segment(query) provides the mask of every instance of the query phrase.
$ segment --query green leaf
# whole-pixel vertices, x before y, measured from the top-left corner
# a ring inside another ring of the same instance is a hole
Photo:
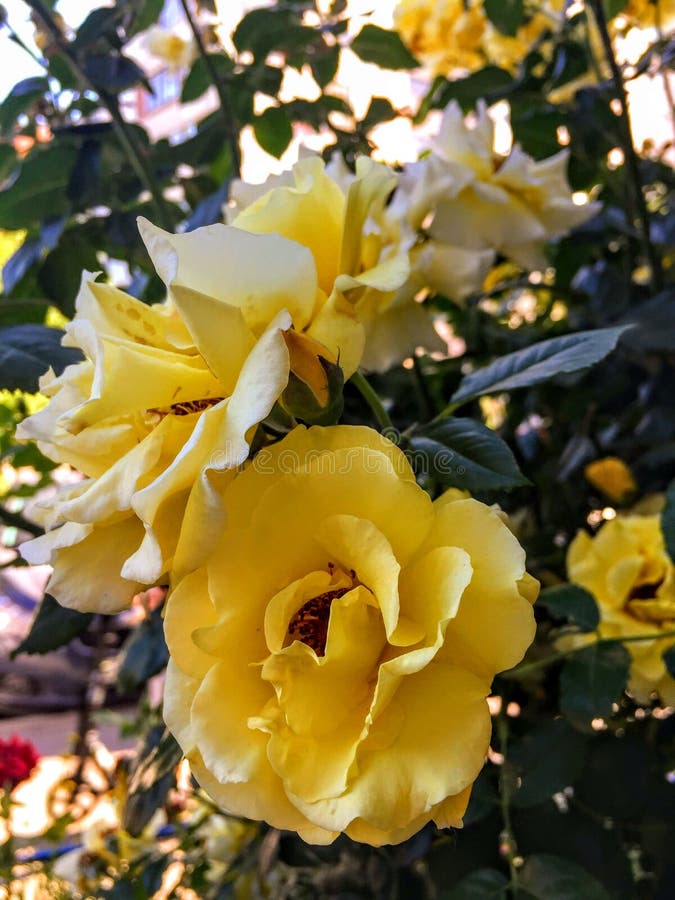
[[[15,84],[0,106],[0,132],[9,132],[13,126],[18,116],[28,111],[33,104],[42,98],[49,89],[48,81],[46,77],[37,76],[25,79]]]
[[[620,337],[629,326],[619,326],[571,334],[547,340],[497,359],[491,364],[465,377],[450,401],[451,405],[458,406],[483,395],[524,388],[546,381],[560,374],[573,372],[587,368],[603,359],[614,349]]]
[[[550,854],[541,854],[528,856],[520,873],[519,882],[522,889],[537,900],[599,900],[610,900],[610,896],[602,884],[586,870],[572,861]]]
[[[361,123],[362,128],[366,131],[382,122],[391,120],[397,117],[399,114],[388,99],[380,97],[373,97],[366,113]]]
[[[270,155],[280,158],[288,146],[292,138],[292,126],[286,111],[281,107],[270,107],[254,119],[253,126],[255,135],[259,145]]]
[[[363,61],[376,64],[382,68],[395,70],[400,69],[410,69],[419,67],[419,63],[404,45],[397,32],[386,30],[372,24],[366,24],[351,43],[351,48]]]
[[[431,475],[445,487],[456,487],[472,491],[508,489],[529,484],[519,467],[509,447],[495,432],[471,418],[450,418],[433,422],[416,432],[411,440],[409,454],[415,472]]]
[[[157,674],[166,666],[169,657],[163,630],[162,610],[159,606],[135,629],[122,647],[117,679],[122,693],[129,693],[145,684],[147,680]]]
[[[24,162],[18,178],[11,186],[0,193],[0,227],[9,230],[17,230],[30,227],[38,223],[45,217],[58,215],[68,209],[68,201],[66,193],[75,159],[75,151],[72,147],[54,146],[34,151]]]
[[[466,112],[474,108],[478,99],[482,98],[491,103],[507,95],[512,87],[513,83],[513,78],[508,72],[496,66],[489,65],[464,78],[451,81],[437,78],[429,94],[425,97],[415,118],[417,124],[422,121],[430,109],[443,109],[453,100],[457,101],[462,108]]]
[[[475,871],[464,877],[452,888],[441,893],[441,900],[498,900],[507,896],[509,882],[505,875],[496,869],[484,868]]]
[[[97,248],[91,241],[84,227],[83,229],[73,228],[63,233],[56,247],[47,254],[38,274],[38,281],[45,295],[62,311],[67,315],[73,315],[75,300],[80,286],[82,270],[95,271],[98,267]]]
[[[660,524],[664,540],[666,550],[671,560],[675,563],[675,479],[669,485],[665,493],[665,504],[660,516]]]
[[[524,18],[524,0],[484,0],[484,9],[486,14],[497,30],[506,35],[513,36],[515,35]]]
[[[609,717],[612,713],[612,704],[620,698],[626,686],[630,669],[630,653],[621,643],[604,644],[598,643],[576,652],[565,661],[560,678],[560,701],[561,709],[566,715],[577,716],[587,720],[598,717]]]
[[[20,653],[33,654],[45,654],[66,644],[86,631],[93,618],[92,613],[83,613],[60,606],[51,595],[45,594],[32,623],[29,633],[12,653],[12,660]]]
[[[14,149],[11,143],[0,143],[0,190],[3,184],[13,173],[18,163],[18,158]]]
[[[341,47],[337,44],[333,46],[322,45],[317,48],[315,54],[310,58],[309,62],[312,73],[317,83],[322,89],[332,82],[338,69]]]
[[[139,760],[129,778],[127,800],[124,809],[122,826],[133,836],[139,835],[164,801],[168,792],[175,783],[175,769],[183,754],[175,739],[165,727],[155,726],[148,735],[144,746],[139,754]]]
[[[75,38],[71,44],[71,48],[76,51],[82,51],[101,38],[106,37],[117,41],[117,26],[124,12],[118,4],[113,7],[103,7],[95,9],[89,13],[79,27]]]
[[[166,0],[138,0],[137,4],[138,10],[133,21],[133,25],[129,32],[129,37],[147,29],[158,20],[164,6]]]
[[[49,58],[49,74],[58,81],[62,89],[77,89],[79,85],[78,77],[75,74],[67,58],[64,54],[58,53]]]
[[[539,724],[509,749],[508,761],[515,771],[518,786],[513,794],[512,800],[516,807],[528,807],[544,802],[563,789],[574,784],[583,769],[585,758],[586,739],[563,719],[558,719]]]
[[[58,374],[69,364],[81,360],[81,354],[77,349],[60,346],[63,334],[61,330],[35,324],[19,324],[0,328],[0,385],[10,390],[20,389],[31,392],[37,391],[39,378],[51,365]]]
[[[183,85],[181,96],[181,102],[186,103],[198,99],[214,83],[204,58],[200,56],[194,63]],[[209,58],[218,78],[222,80],[226,75],[232,71],[233,64],[229,57],[222,53],[209,54]]]
[[[308,425],[331,425],[336,423],[342,414],[344,406],[344,399],[343,395],[344,381],[343,371],[341,367],[319,356],[318,359],[327,376],[328,398],[327,404],[323,407],[309,384],[301,379],[295,372],[291,371],[289,377],[289,381],[280,398],[281,405],[290,415]]]
[[[558,618],[566,618],[574,622],[583,632],[590,632],[596,629],[600,620],[600,616],[595,598],[590,592],[578,585],[570,583],[549,587],[542,590],[537,601],[538,605],[543,605],[554,616]]]
[[[257,62],[263,62],[270,51],[275,50],[285,52],[290,50],[295,52],[315,41],[316,33],[314,29],[303,26],[298,13],[289,8],[273,7],[251,10],[239,23],[232,37],[235,46],[240,53],[246,50],[252,52]]]
[[[668,671],[671,676],[675,678],[675,642],[673,645],[666,649],[663,653],[662,657]]]
[[[87,76],[95,86],[116,94],[137,84],[145,79],[145,73],[132,59],[119,54],[105,53],[89,54],[85,58],[83,69]]]

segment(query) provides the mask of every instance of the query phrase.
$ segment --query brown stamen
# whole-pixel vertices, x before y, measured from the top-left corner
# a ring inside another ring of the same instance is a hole
[[[291,619],[288,628],[288,633],[291,638],[299,640],[314,650],[317,656],[324,656],[326,644],[331,605],[332,601],[341,597],[352,589],[345,587],[332,590],[311,599],[301,606]]]
[[[148,412],[157,414],[162,417],[169,415],[183,416],[201,412],[222,401],[225,398],[219,397],[205,398],[197,400],[179,402],[167,407],[149,409]]]

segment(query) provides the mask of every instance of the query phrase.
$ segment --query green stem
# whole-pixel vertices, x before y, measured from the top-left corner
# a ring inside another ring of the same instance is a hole
[[[57,46],[66,58],[74,73],[85,87],[96,94],[110,115],[115,133],[133,169],[146,190],[151,194],[158,222],[166,231],[173,231],[173,222],[170,210],[162,194],[160,187],[131,127],[122,117],[117,100],[114,96],[92,82],[82,68],[70,44],[65,38],[49,11],[41,0],[26,0],[27,4],[38,15],[52,35]]]
[[[507,766],[508,732],[508,721],[502,709],[496,721],[500,749],[503,759],[499,772],[499,791],[500,807],[503,827],[501,837],[510,872],[510,884],[513,895],[517,895],[519,878],[516,863],[518,852],[510,814],[511,788]]]
[[[192,16],[187,0],[180,0],[182,6],[199,52],[209,73],[212,82],[218,94],[226,135],[232,158],[233,170],[235,177],[239,178],[241,174],[241,152],[239,144],[238,135],[228,95],[223,85],[210,55],[207,51],[200,32]]]
[[[650,268],[650,284],[654,293],[658,293],[662,288],[663,276],[660,259],[651,240],[648,211],[642,188],[638,157],[633,143],[631,122],[628,101],[622,74],[615,57],[609,32],[606,14],[602,0],[591,0],[590,5],[600,34],[606,60],[610,68],[615,93],[620,105],[620,120],[623,147],[626,169],[631,182],[636,216],[639,224],[643,249]]]
[[[502,673],[501,677],[510,679],[519,677],[541,669],[546,668],[556,662],[590,647],[602,645],[622,644],[664,639],[675,636],[675,629],[669,631],[623,637],[601,638],[594,642],[556,652],[543,659],[519,665],[507,672]]]
[[[386,430],[395,431],[392,421],[387,413],[379,396],[366,379],[361,372],[357,371],[351,377],[351,381],[360,393],[370,408],[382,430]]]

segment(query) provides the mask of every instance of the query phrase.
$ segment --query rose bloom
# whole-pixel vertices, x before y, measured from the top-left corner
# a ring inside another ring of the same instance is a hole
[[[187,575],[169,596],[164,627],[170,654],[163,713],[200,783],[227,812],[298,832],[307,842],[325,844],[343,832],[355,840],[377,845],[403,841],[432,819],[439,827],[461,826],[472,784],[483,764],[492,731],[487,700],[495,674],[518,663],[534,636],[533,604],[539,585],[525,571],[524,552],[497,511],[452,490],[434,502],[418,485],[403,452],[374,430],[360,426],[299,427],[271,448],[265,448],[224,491],[228,517],[221,540],[206,566]]]
[[[638,487],[629,467],[619,458],[610,456],[596,460],[586,465],[584,469],[584,475],[591,485],[599,490],[613,502],[620,503],[635,493]]]
[[[311,331],[317,324],[324,328],[315,261],[306,247],[278,235],[255,235],[223,224],[172,236],[142,220],[139,225],[154,265],[170,291],[167,302],[149,306],[85,274],[76,304],[76,317],[66,328],[64,344],[82,349],[85,358],[56,377],[49,371],[40,384],[51,403],[20,425],[17,436],[35,439],[45,456],[80,470],[87,478],[45,501],[37,514],[48,533],[22,545],[22,554],[30,563],[50,563],[55,567],[48,590],[61,604],[75,609],[113,613],[128,606],[135,592],[166,578],[167,570],[193,566],[208,549],[209,532],[200,525],[206,509],[215,516],[213,480],[230,478],[247,456],[254,428],[267,416],[284,389],[296,356],[306,360],[306,344],[316,350]],[[354,327],[353,319],[332,311],[337,357],[342,337]],[[180,530],[185,530],[182,559],[174,554]]]
[[[350,314],[358,324],[360,331],[353,328],[342,339],[339,358],[346,374],[353,372],[358,365],[381,371],[409,356],[425,334],[435,338],[427,313],[414,301],[395,303],[398,290],[409,275],[408,247],[413,235],[404,235],[385,215],[386,204],[397,183],[397,176],[385,165],[363,156],[357,160],[355,177],[335,160],[327,167],[318,156],[306,156],[297,162],[290,173],[271,178],[262,186],[253,186],[236,183],[231,190],[236,209],[228,214],[233,225],[257,233],[277,233],[298,242],[310,250],[317,266],[321,299],[325,312],[325,324],[315,328],[314,337],[334,351],[336,332],[333,313],[342,314],[344,322]]]
[[[591,592],[596,599],[601,617],[598,632],[602,638],[629,637],[633,635],[654,634],[675,630],[675,569],[665,549],[659,515],[625,515],[606,522],[594,537],[580,531],[569,547],[567,559],[568,578]],[[675,679],[668,673],[662,653],[675,643],[675,636],[668,638],[626,643],[631,656],[630,689],[640,703],[649,703],[651,692],[656,692],[667,705],[675,705]]]
[[[39,755],[33,743],[14,735],[7,740],[0,738],[0,789],[9,787],[10,790],[23,781],[28,779],[39,760]]]
[[[407,198],[407,219],[413,227],[424,228],[430,239],[443,246],[461,247],[469,251],[496,250],[526,269],[542,268],[546,263],[542,246],[547,240],[563,234],[585,221],[599,209],[598,203],[575,205],[566,176],[568,151],[564,150],[546,160],[536,161],[515,144],[507,156],[498,156],[494,150],[494,125],[483,102],[479,102],[473,126],[467,123],[459,106],[454,100],[444,111],[439,132],[432,142],[430,155],[408,167],[399,192]]]

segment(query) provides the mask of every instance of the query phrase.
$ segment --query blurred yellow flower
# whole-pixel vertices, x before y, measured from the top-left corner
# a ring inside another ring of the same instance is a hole
[[[602,492],[613,502],[620,503],[637,490],[637,485],[629,468],[623,461],[615,457],[605,457],[588,464],[584,470],[585,477],[592,485]]]
[[[34,439],[48,458],[74,466],[88,478],[47,500],[39,516],[48,533],[21,546],[24,557],[34,563],[51,562],[55,569],[48,589],[64,606],[109,613],[125,608],[141,587],[167,580],[167,573],[198,564],[208,550],[209,532],[200,524],[205,508],[215,516],[212,480],[230,478],[249,455],[249,441],[256,425],[268,415],[287,383],[295,357],[307,368],[302,332],[311,331],[318,291],[316,266],[308,249],[279,235],[255,235],[233,227],[216,225],[173,236],[141,219],[140,229],[156,269],[170,291],[166,303],[149,306],[85,274],[64,344],[82,349],[84,361],[67,367],[59,377],[46,373],[40,388],[50,399],[48,406],[22,423],[17,436]],[[182,529],[186,534],[182,559],[174,552]],[[284,333],[293,326],[299,333],[289,349]]]
[[[339,361],[348,378],[361,363],[365,368],[381,370],[409,355],[416,345],[408,332],[409,320],[402,322],[392,307],[397,291],[409,276],[408,250],[402,235],[392,228],[385,215],[386,204],[397,182],[396,175],[387,167],[366,157],[357,160],[356,174],[352,175],[333,164],[327,168],[318,156],[300,158],[291,171],[258,187],[237,183],[231,190],[237,211],[230,214],[233,226],[257,233],[278,233],[310,249],[318,271],[319,291],[311,336],[328,347]],[[430,329],[426,315],[412,302],[404,309],[411,317],[422,316]],[[372,331],[377,331],[377,338],[370,339]]]
[[[181,69],[189,67],[196,57],[196,47],[193,39],[184,37],[159,25],[153,25],[145,34],[145,45],[149,53],[164,61],[171,69]]]
[[[675,629],[675,567],[666,552],[658,515],[621,515],[604,524],[594,538],[581,531],[570,544],[567,560],[568,579],[587,589],[596,597],[601,617],[598,632],[602,638],[627,637],[652,633],[658,635]],[[667,671],[662,653],[675,643],[675,636],[671,638],[632,642],[625,645],[631,654],[630,689],[640,703],[648,703],[652,692],[657,692],[663,702],[669,705],[675,704],[675,681]]]
[[[498,512],[453,490],[433,502],[418,485],[404,454],[377,432],[363,427],[295,428],[283,441],[263,450],[223,492],[228,515],[221,541],[205,567],[188,574],[168,598],[164,628],[171,656],[163,712],[201,784],[226,811],[296,831],[308,842],[326,844],[343,831],[355,840],[377,845],[402,841],[433,819],[440,827],[460,826],[473,782],[483,764],[491,732],[487,698],[494,675],[517,664],[535,635],[532,607],[539,586],[525,571],[524,552]]]

